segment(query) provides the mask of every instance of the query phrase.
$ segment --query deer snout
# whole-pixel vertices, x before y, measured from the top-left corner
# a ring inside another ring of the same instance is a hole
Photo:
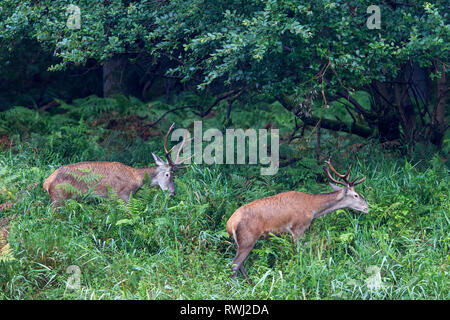
[[[362,207],[362,211],[363,213],[368,214],[368,210],[369,208],[367,204],[366,206]]]

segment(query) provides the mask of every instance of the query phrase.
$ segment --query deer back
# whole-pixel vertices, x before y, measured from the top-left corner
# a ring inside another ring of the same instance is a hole
[[[125,192],[133,192],[141,186],[140,177],[136,174],[136,169],[118,162],[82,162],[64,166],[56,170],[44,181],[43,188],[49,193],[51,197],[58,196],[64,199],[73,197],[73,195],[64,188],[63,184],[69,184],[76,188],[82,193],[86,192],[88,188],[94,187],[95,193],[103,197],[107,196],[109,186],[118,193]]]
[[[288,228],[294,228],[300,225],[309,225],[313,217],[313,213],[315,206],[312,195],[295,191],[288,191],[268,197],[256,200],[245,205],[236,210],[230,218],[227,224],[227,232],[231,235],[233,229],[237,229],[240,224],[242,229],[245,228],[248,232],[259,236],[267,234],[270,232],[275,234],[279,233],[288,232]]]

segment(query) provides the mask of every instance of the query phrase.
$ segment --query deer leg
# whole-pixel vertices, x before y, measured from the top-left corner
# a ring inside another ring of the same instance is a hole
[[[51,199],[51,205],[53,209],[58,209],[61,205],[62,207],[62,205],[64,201],[60,199],[54,199],[56,200]]]
[[[56,190],[52,189],[49,192],[50,199],[51,201],[51,205],[53,209],[56,209],[64,204],[64,199],[61,193]]]
[[[233,280],[237,275],[239,271],[243,274],[247,281],[250,281],[243,266],[243,263],[254,246],[254,242],[253,244],[245,246],[238,246],[238,250],[236,256],[233,261],[232,264],[232,271],[234,272],[232,275]]]
[[[241,268],[240,266],[239,270],[243,275],[249,284],[252,286],[254,285],[253,283],[248,276],[244,268],[243,264],[241,264]]]
[[[293,231],[291,228],[290,232],[297,247],[299,246],[301,236],[303,235],[305,231],[309,226],[309,223],[308,225],[304,225],[296,226]]]
[[[294,232],[290,226],[287,226],[286,228],[287,230],[291,235],[294,240],[298,237],[296,233],[294,233]]]
[[[130,196],[130,194],[128,193],[120,193],[118,196],[126,203],[124,204],[128,204]]]
[[[293,241],[296,246],[298,246],[300,235],[301,237],[301,233],[297,232],[298,230],[295,229],[295,227],[293,231],[291,227],[287,227],[288,232],[291,234]]]

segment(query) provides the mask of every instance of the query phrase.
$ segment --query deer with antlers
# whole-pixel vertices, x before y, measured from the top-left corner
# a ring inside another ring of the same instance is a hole
[[[341,174],[336,171],[330,159],[325,163],[329,166],[323,168],[332,182],[343,186],[342,188],[330,182],[333,192],[320,194],[309,194],[295,191],[291,191],[256,200],[237,209],[229,219],[226,226],[228,234],[233,238],[237,246],[237,253],[232,263],[233,279],[240,271],[249,282],[250,281],[242,264],[259,238],[265,238],[271,234],[290,233],[296,242],[309,227],[313,219],[342,208],[347,208],[368,213],[368,203],[354,190],[355,186],[363,182],[367,178],[349,180],[351,165],[346,174]],[[329,169],[336,175],[344,181],[339,181],[332,176]]]
[[[182,167],[179,165],[191,158],[180,159],[180,153],[187,140],[184,138],[177,152],[175,161],[172,161],[170,154],[173,149],[167,151],[167,142],[169,134],[173,130],[175,123],[173,123],[166,134],[164,142],[164,149],[167,162],[165,162],[158,156],[152,153],[156,166],[141,168],[136,168],[117,162],[81,162],[64,166],[57,169],[44,181],[43,186],[44,190],[49,194],[54,207],[61,205],[66,199],[73,198],[79,198],[80,194],[84,194],[89,188],[93,188],[93,193],[105,198],[108,197],[108,186],[123,200],[128,203],[130,195],[142,187],[146,174],[151,179],[150,186],[158,186],[163,190],[169,190],[172,196],[175,194],[174,180],[174,170]],[[89,174],[98,177],[91,183],[87,183],[82,177]],[[70,188],[64,187],[65,184],[71,184]],[[73,186],[78,192],[71,192]]]

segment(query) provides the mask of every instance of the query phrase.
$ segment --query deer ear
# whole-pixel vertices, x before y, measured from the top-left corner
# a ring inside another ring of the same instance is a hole
[[[345,186],[343,189],[343,196],[347,196],[346,195],[349,189],[349,187]]]
[[[337,200],[341,200],[346,197],[347,193],[349,188],[346,186],[345,186],[342,188],[339,187],[335,185],[332,185],[333,190],[335,191],[339,191],[343,190],[342,191],[338,196]]]
[[[166,164],[162,159],[153,153],[152,152],[153,159],[154,157],[155,163],[159,166],[165,166]]]
[[[330,182],[329,184],[333,190],[334,191],[339,191],[343,188],[337,186],[337,185],[334,184]]]

